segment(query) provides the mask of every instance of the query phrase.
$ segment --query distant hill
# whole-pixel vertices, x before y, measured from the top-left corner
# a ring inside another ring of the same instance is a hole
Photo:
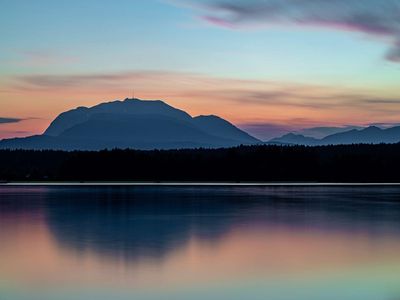
[[[355,126],[347,125],[349,126],[333,127],[314,127],[302,129],[292,133],[303,135],[307,137],[312,137],[317,139],[321,139],[329,135],[335,134],[348,131],[355,129],[356,129],[360,130],[365,128],[365,126],[363,127],[359,126]]]
[[[95,150],[116,148],[153,149],[195,148],[202,147],[209,148],[230,147],[245,144],[253,144],[261,142],[227,121],[216,116],[201,116],[193,118],[188,114],[161,101],[145,101],[137,99],[126,99],[122,101],[117,101],[100,104],[90,108],[81,107],[62,113],[56,118],[42,135],[33,136],[25,138],[8,139],[0,141],[0,148],[19,149],[45,149],[68,150]]]
[[[289,144],[308,145],[317,145],[319,141],[318,139],[310,137],[307,137],[303,135],[299,134],[290,133],[278,138],[276,138],[269,141],[270,143],[285,144]]]
[[[371,126],[364,129],[355,129],[330,135],[327,136],[321,139],[317,139],[301,135],[289,134],[282,136],[282,137],[271,140],[271,142],[277,142],[290,144],[307,145],[311,146],[318,145],[328,145],[351,144],[358,144],[362,143],[367,144],[373,144],[388,143],[388,144],[400,142],[400,126],[384,129],[375,126]]]

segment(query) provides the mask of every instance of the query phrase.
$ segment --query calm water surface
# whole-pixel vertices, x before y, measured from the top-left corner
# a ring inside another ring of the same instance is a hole
[[[394,187],[7,187],[0,187],[0,300],[170,299],[275,300],[400,300],[400,187]]]

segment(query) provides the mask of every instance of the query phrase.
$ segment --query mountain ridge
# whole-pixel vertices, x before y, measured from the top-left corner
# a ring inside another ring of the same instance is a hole
[[[289,134],[284,135],[278,138],[274,138],[269,142],[277,142],[290,144],[305,145],[309,146],[324,145],[353,144],[361,144],[400,143],[400,126],[396,126],[389,128],[383,129],[376,126],[370,126],[362,129],[352,129],[348,131],[332,134],[320,139],[309,137],[303,135]]]
[[[38,135],[24,138],[0,140],[0,148],[17,149],[87,150],[97,150],[117,148],[129,148],[142,150],[161,149],[196,148],[217,148],[237,146],[243,144],[254,144],[262,142],[223,119],[215,115],[193,117],[184,111],[173,107],[160,100],[125,99],[102,103],[91,107],[79,107],[59,114],[51,123],[42,135]]]
[[[120,148],[126,148],[142,150],[194,148],[222,148],[257,144],[318,146],[322,145],[400,143],[400,125],[389,128],[382,128],[375,126],[361,128],[354,126],[347,126],[348,131],[340,131],[345,128],[321,128],[325,130],[339,130],[338,132],[319,138],[309,136],[294,132],[263,142],[237,127],[221,117],[214,115],[201,115],[193,117],[185,111],[176,108],[160,100],[127,99],[101,103],[90,107],[81,106],[61,113],[53,120],[43,134],[22,138],[5,139],[0,141],[0,149],[68,150],[96,150]]]

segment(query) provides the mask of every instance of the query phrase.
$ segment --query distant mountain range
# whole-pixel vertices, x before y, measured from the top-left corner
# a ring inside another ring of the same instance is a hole
[[[400,142],[400,126],[396,126],[391,128],[383,129],[376,126],[370,126],[363,129],[353,129],[348,131],[332,134],[320,139],[309,137],[299,134],[290,133],[278,138],[270,140],[270,143],[276,143],[293,144],[314,146],[315,145],[326,145],[349,144],[358,144],[363,143],[368,144],[391,143],[396,143]]]
[[[118,148],[153,149],[196,148],[201,147],[209,148],[230,147],[239,145],[260,143],[260,141],[223,119],[216,116],[204,116],[192,117],[184,111],[175,108],[161,101],[145,101],[137,99],[125,99],[127,100],[104,103],[90,108],[81,107],[62,113],[53,121],[44,134],[23,138],[7,139],[0,141],[0,149],[45,149],[68,150],[94,150]]]
[[[302,129],[292,133],[303,135],[307,137],[312,137],[317,139],[321,139],[329,135],[335,134],[348,131],[355,129],[361,130],[367,128],[364,126],[365,127],[357,126],[353,126],[349,125],[351,126],[331,127],[326,127],[328,126],[322,127],[315,127]]]
[[[212,115],[194,117],[159,100],[152,100],[126,99],[122,101],[115,101],[100,104],[90,108],[81,107],[62,113],[54,120],[43,134],[24,138],[5,139],[0,141],[0,149],[31,149],[78,150],[94,150],[120,148],[126,148],[146,150],[156,149],[205,148],[220,148],[263,143],[259,140],[220,117]],[[352,126],[345,127],[321,127],[306,129],[301,131],[287,134],[264,143],[264,144],[288,145],[329,145],[366,143],[371,144],[400,142],[400,126],[385,129],[374,126],[364,128]]]

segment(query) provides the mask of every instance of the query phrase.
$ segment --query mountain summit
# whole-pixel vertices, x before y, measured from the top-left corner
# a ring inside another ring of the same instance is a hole
[[[81,107],[62,113],[56,118],[42,135],[33,136],[25,138],[8,139],[0,141],[0,148],[21,149],[46,149],[69,150],[95,150],[116,148],[151,149],[168,149],[205,147],[210,148],[229,147],[244,144],[254,144],[260,141],[239,129],[227,121],[216,116],[199,116],[194,118],[184,111],[175,108],[158,99],[154,101],[134,99],[126,99],[122,101],[116,101],[100,104],[90,108]]]

